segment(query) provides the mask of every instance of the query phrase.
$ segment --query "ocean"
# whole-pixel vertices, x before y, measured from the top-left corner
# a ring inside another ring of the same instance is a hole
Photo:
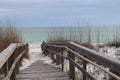
[[[108,41],[112,41],[116,39],[119,39],[120,29],[119,27],[89,27],[91,28],[87,27],[81,27],[83,28],[79,27],[22,27],[21,29],[22,33],[23,41],[28,42],[30,44],[30,48],[36,48],[40,47],[40,46],[43,41],[47,41],[50,36],[58,36],[58,35],[60,36],[61,35],[65,37],[66,38],[72,37],[71,38],[71,40],[74,41],[80,41],[81,38],[84,42],[88,42],[87,41],[89,38],[91,42],[94,43],[107,43]],[[82,38],[81,36],[82,34]],[[89,37],[90,36],[92,37]]]
[[[30,44],[30,48],[36,48],[40,47],[41,43],[47,39],[48,32],[46,28],[33,28],[29,27],[31,28],[21,28],[22,34],[22,38],[24,42],[28,42]]]

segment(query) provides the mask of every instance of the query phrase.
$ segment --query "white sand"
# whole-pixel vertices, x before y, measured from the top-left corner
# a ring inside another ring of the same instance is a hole
[[[45,62],[43,63],[51,64],[52,62],[49,57],[45,57],[44,54],[43,56],[40,48],[31,49],[30,47],[30,59],[24,59],[22,63],[22,67],[21,65],[20,69],[24,69],[28,67],[33,63],[38,60],[43,60]]]

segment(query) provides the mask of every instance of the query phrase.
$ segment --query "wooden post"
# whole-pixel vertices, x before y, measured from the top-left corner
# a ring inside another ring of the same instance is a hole
[[[59,65],[60,64],[60,60],[58,55],[56,55],[56,65]]]
[[[18,61],[16,66],[17,70],[16,73],[19,73],[19,61]],[[16,57],[18,57],[19,56],[18,47],[16,50]]]
[[[1,70],[0,68],[0,80],[1,80],[1,74],[2,76]]]
[[[15,80],[16,75],[15,72],[15,67],[10,78],[10,80]]]
[[[84,59],[83,61],[83,69],[86,70],[87,68],[86,67],[86,63],[87,63]],[[87,75],[83,74],[83,80],[86,80],[86,76]]]
[[[52,60],[53,63],[57,62],[56,61],[53,53],[51,53],[50,56]]]
[[[54,53],[49,52],[50,56],[50,58],[51,58],[53,63],[57,62],[56,61],[55,56],[54,58]],[[51,50],[55,50],[52,46],[51,49]]]
[[[17,64],[18,70],[17,68],[18,72],[16,73],[19,73],[19,68],[21,64],[20,60],[18,60]],[[21,48],[17,48],[17,53],[18,57],[20,52],[21,52]]]
[[[15,80],[16,71],[16,67],[15,67],[11,75],[10,80]],[[14,51],[11,58],[12,62],[10,65],[11,65],[12,68],[13,63],[16,58],[16,51]]]
[[[56,56],[56,65],[59,65],[60,63],[60,58],[57,54]],[[57,49],[56,47],[56,52],[60,54],[60,49],[59,48]]]
[[[69,61],[69,73],[70,79],[75,80],[75,68],[74,63],[73,65],[71,61]],[[68,58],[74,61],[75,61],[75,55],[70,51],[68,51]]]
[[[22,51],[22,46],[21,48],[20,46],[18,55],[20,55],[20,54]],[[19,65],[22,66],[22,58],[24,57],[20,58]]]
[[[117,72],[111,69],[110,70],[111,72],[119,76],[120,76],[120,73]],[[116,80],[116,79],[110,76],[109,75],[109,80]]]
[[[6,76],[9,70],[9,67],[8,60],[5,64],[5,69],[4,67],[5,71],[4,69],[5,73],[5,77]]]
[[[65,58],[61,57],[61,62],[62,68],[60,69],[64,70],[64,59]],[[63,55],[63,47],[61,50],[61,55]]]

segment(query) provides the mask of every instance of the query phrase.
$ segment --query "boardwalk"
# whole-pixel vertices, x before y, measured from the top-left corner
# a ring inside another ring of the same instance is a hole
[[[16,80],[70,80],[67,74],[68,73],[66,73],[62,71],[58,68],[53,66],[47,65],[49,64],[45,64],[41,61],[39,60],[37,61],[30,66],[28,66],[30,67],[20,71],[16,78]]]
[[[61,65],[61,69],[58,68],[47,64],[44,64],[42,60],[39,60],[35,62],[27,68],[23,70],[19,70],[19,67],[22,62],[24,57],[28,54],[29,48],[28,43],[14,43],[9,46],[3,51],[0,54],[0,80],[71,80],[69,79],[76,80],[77,78],[76,73],[76,69],[80,70],[83,74],[83,75],[79,77],[79,79],[84,80],[90,79],[91,80],[98,80],[98,78],[96,78],[88,72],[89,68],[87,68],[88,63],[93,65],[101,70],[103,75],[103,71],[108,74],[108,76],[104,75],[104,77],[100,79],[102,80],[106,78],[108,79],[106,80],[120,80],[120,64],[119,60],[114,59],[99,53],[95,51],[82,46],[77,44],[73,42],[64,42],[46,43],[44,42],[41,47],[42,51],[44,55],[49,56],[52,61],[56,62],[57,65]],[[61,70],[63,70],[65,69],[65,65],[64,61],[67,60],[69,64],[68,65],[68,72],[69,74],[66,73]],[[110,70],[106,70],[104,66],[109,69]],[[78,63],[78,61],[83,61],[80,63]],[[100,64],[102,65],[99,65]]]

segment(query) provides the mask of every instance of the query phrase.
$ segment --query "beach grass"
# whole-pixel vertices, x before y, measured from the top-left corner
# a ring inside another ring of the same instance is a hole
[[[19,28],[15,25],[11,23],[6,23],[8,24],[0,25],[0,53],[2,51],[12,43],[22,43],[23,42],[22,39],[22,33]],[[27,52],[25,56],[23,57],[28,58],[29,58],[29,54]]]
[[[119,26],[111,27],[108,26],[92,27],[88,25],[86,26],[87,25],[83,26],[84,25],[80,26],[72,27],[68,26],[70,27],[66,30],[68,31],[64,30],[64,27],[59,27],[59,29],[55,30],[54,28],[52,32],[54,33],[48,35],[47,43],[48,42],[60,42],[71,41],[76,42],[84,46],[89,48],[89,47],[94,45],[98,47],[103,45],[104,46],[113,46],[120,47],[120,35],[119,37],[120,31],[119,33],[120,28]]]
[[[102,27],[95,27],[97,28],[89,27],[85,27],[81,26],[83,27],[72,27],[67,29],[71,29],[70,30],[66,32],[62,29],[59,29],[59,31],[53,31],[53,34],[51,35],[49,34],[47,42],[61,42],[72,41],[76,43],[91,49],[95,50],[99,52],[99,49],[102,47],[107,47],[105,46],[112,47],[120,47],[120,35],[119,37],[120,33],[120,28],[119,26],[115,27],[107,27],[105,26],[101,28]],[[102,73],[106,79],[110,78],[108,77],[109,76],[100,71],[100,73],[95,72],[95,71],[94,69],[93,71],[94,75],[92,76],[97,75],[97,77],[101,75],[99,74]],[[52,56],[50,56],[53,61],[53,63],[56,62],[56,58],[54,54],[50,55],[52,54],[47,54]],[[58,51],[59,50],[51,47],[48,47],[52,50]],[[100,70],[95,67],[95,66],[93,66],[95,70],[95,68],[97,69],[98,72]],[[76,73],[77,76],[77,74],[81,75],[81,73]],[[94,46],[93,40],[96,44]],[[48,53],[47,51],[44,53]],[[108,53],[106,54],[110,54],[112,53]],[[82,79],[80,78],[78,77],[78,79]],[[89,66],[89,64],[86,65]],[[93,67],[91,66],[90,66],[91,68]],[[104,66],[103,66],[103,67],[107,68]],[[102,54],[104,53],[99,53]],[[92,74],[92,69],[91,72]]]
[[[16,26],[11,24],[6,24],[8,25],[0,25],[0,43],[1,43],[0,47],[0,51],[4,50],[4,49],[12,43],[18,43],[22,42],[22,37],[19,30],[18,30]]]

